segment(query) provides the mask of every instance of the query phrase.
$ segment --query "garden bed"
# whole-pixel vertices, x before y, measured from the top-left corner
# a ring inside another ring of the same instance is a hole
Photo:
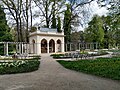
[[[108,53],[104,51],[100,51],[95,53],[89,53],[91,54],[84,52],[86,53],[82,53],[76,52],[72,53],[68,52],[70,53],[60,54],[52,54],[51,56],[55,59],[62,59],[73,58],[77,58],[86,59],[90,57],[98,56],[107,55]]]
[[[58,62],[66,68],[77,71],[82,72],[88,73],[90,74],[97,75],[103,77],[110,78],[116,80],[120,80],[120,58],[99,58],[95,60],[86,60],[72,61],[65,61],[61,60],[63,61],[59,60]]]
[[[9,74],[20,73],[31,72],[37,70],[38,70],[40,62],[37,58],[32,58],[34,59],[19,60],[9,60],[11,61],[7,60],[3,60],[1,63],[0,61],[0,74]]]

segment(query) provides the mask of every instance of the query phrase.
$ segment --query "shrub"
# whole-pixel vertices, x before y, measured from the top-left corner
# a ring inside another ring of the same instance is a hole
[[[98,52],[99,55],[104,55],[108,54],[108,52],[103,50],[101,50],[99,51]]]
[[[52,56],[54,58],[59,58],[64,56],[64,54],[53,54],[49,55]]]
[[[16,60],[12,62],[0,62],[0,74],[7,74],[20,73],[29,72],[37,70],[39,67],[40,61],[36,60],[38,59],[33,59],[31,60]]]

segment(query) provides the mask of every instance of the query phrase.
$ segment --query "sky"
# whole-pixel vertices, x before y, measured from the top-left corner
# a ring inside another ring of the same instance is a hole
[[[99,16],[106,15],[107,12],[108,14],[108,12],[107,8],[104,7],[100,8],[97,3],[98,2],[93,2],[93,5],[91,6],[93,9],[93,14],[98,14]]]
[[[101,16],[103,15],[107,15],[105,14],[109,11],[104,7],[100,8],[97,3],[96,1],[93,1],[90,6],[90,7],[92,11],[92,15],[91,13],[90,19],[91,21],[92,16],[95,14],[97,14]],[[39,18],[34,19],[36,18],[34,18],[33,21],[33,25],[37,23],[41,23],[41,22]],[[79,32],[79,30],[83,30],[85,28],[80,26],[75,28],[78,30]],[[35,7],[34,11],[33,9],[34,12],[38,10],[39,10],[39,9]]]
[[[93,1],[90,6],[92,14],[89,16],[89,21],[92,19],[93,15],[97,14],[98,15],[100,16],[105,15],[106,16],[108,12],[107,8],[105,7],[99,7],[99,6],[96,1]],[[75,31],[84,31],[84,29],[85,27],[80,26],[75,28],[78,29]]]
[[[92,15],[91,13],[90,19],[91,21],[91,19],[94,14],[98,14],[100,16],[105,15],[109,12],[108,11],[105,7],[100,8],[97,3],[96,1],[93,1],[90,6],[90,7],[92,11]],[[34,25],[35,23],[39,23],[40,21],[38,18],[36,19],[34,19],[33,21]],[[79,30],[83,30],[85,28],[80,26],[75,28],[78,30],[79,32]],[[37,8],[36,9],[37,11]],[[38,10],[39,10],[39,9],[38,8]]]

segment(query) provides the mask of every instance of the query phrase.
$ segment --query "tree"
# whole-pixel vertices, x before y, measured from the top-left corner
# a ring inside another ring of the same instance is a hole
[[[32,27],[30,31],[28,32],[32,32],[30,33],[37,31],[37,28],[36,27]]]
[[[7,10],[7,14],[9,15],[11,22],[12,20],[12,24],[14,24],[15,29],[16,27],[17,35],[17,41],[20,42],[25,42],[23,41],[28,42],[28,35],[29,35],[28,31],[29,23],[28,25],[29,21],[29,9],[31,6],[31,0],[15,0],[17,1],[13,0],[1,0],[5,9]],[[32,15],[32,11],[30,8],[30,15]],[[32,17],[30,18],[32,19]],[[32,20],[31,21],[32,24]]]
[[[1,7],[1,4],[0,7],[0,42],[5,42],[12,41],[12,35],[10,33],[10,29],[8,25],[7,24],[6,17],[4,11]],[[4,49],[3,45],[0,45],[0,56],[2,54],[3,56],[4,52],[3,49],[4,51]]]
[[[112,29],[112,25],[113,25],[111,16],[102,16],[101,18],[103,23],[104,35],[104,48],[109,48],[109,46],[113,46],[115,43],[115,31],[116,30]]]
[[[89,42],[97,42],[101,44],[102,47],[103,44],[104,36],[103,23],[101,19],[98,15],[95,15],[92,20],[88,23],[88,27],[85,31],[86,35],[86,41]]]
[[[84,21],[87,21],[90,15],[89,16],[90,12],[89,6],[91,2],[96,1],[94,0],[68,0],[69,2],[67,6],[67,10],[65,11],[64,18],[64,30],[65,36],[66,34],[65,41],[66,43],[72,41],[70,40],[71,36],[70,38],[71,30],[71,24],[74,28],[76,24],[78,27],[78,23],[80,27],[81,24],[81,26],[85,25],[86,22]]]
[[[71,25],[70,20],[72,15],[69,4],[67,4],[67,9],[64,14],[64,27],[63,25],[64,31],[65,36],[66,34],[65,39],[65,43],[71,42]]]
[[[69,6],[72,14],[71,18],[69,22],[70,23],[72,24],[72,20],[73,21],[75,21],[73,20],[77,18],[79,22],[79,26],[80,26],[84,27],[82,26],[86,25],[86,21],[88,23],[91,12],[90,7],[89,7],[93,1],[96,1],[94,0],[68,0],[69,2]],[[73,22],[73,26],[74,26],[74,22]],[[77,23],[78,25],[78,22]]]
[[[110,4],[111,6],[112,7],[108,8],[109,12],[110,17],[111,15],[111,20],[112,24],[111,27],[115,32],[115,40],[117,45],[118,43],[120,47],[120,1],[118,0],[111,0],[111,2],[109,2],[109,6]]]
[[[108,43],[112,45],[112,46],[116,44],[119,44],[120,46],[120,38],[119,40],[120,36],[119,38],[120,34],[120,8],[119,4],[120,6],[120,1],[118,0],[111,0],[107,1],[107,4],[105,0],[99,0],[105,3],[104,4],[104,5],[101,6],[107,7],[108,11],[109,10],[108,16],[104,17],[102,17],[103,19],[102,18],[104,25],[104,30],[107,31],[107,37],[109,37],[109,40],[106,40],[106,43]]]
[[[51,24],[51,20],[52,22],[52,26],[50,27],[56,27],[55,23],[56,25],[56,19],[55,19],[58,15],[59,14],[63,11],[61,10],[64,5],[65,1],[66,0],[33,0],[38,8],[39,8],[39,11],[38,16],[42,17],[41,23],[42,22],[44,22],[45,20],[46,27],[49,28]]]
[[[0,16],[0,41],[9,41],[11,37],[10,33],[10,29],[8,25],[7,24],[6,16],[5,15],[4,11],[1,7],[0,5],[0,13],[1,11]],[[8,37],[8,38],[7,39],[7,37]]]
[[[2,1],[7,8],[6,8],[10,13],[10,14],[13,18],[16,23],[17,27],[17,36],[18,36],[17,40],[19,41],[23,41],[22,35],[21,22],[21,14],[22,10],[21,12],[22,4],[22,0],[18,0],[15,2],[12,0],[2,0]]]
[[[58,17],[58,21],[57,28],[57,32],[62,32],[61,29],[61,22],[60,17]]]
[[[51,28],[57,28],[56,24],[55,11],[53,11],[52,18],[52,23]]]
[[[75,43],[84,42],[84,38],[85,38],[84,36],[84,32],[82,31],[78,31],[80,32],[73,32],[71,35],[71,42]]]

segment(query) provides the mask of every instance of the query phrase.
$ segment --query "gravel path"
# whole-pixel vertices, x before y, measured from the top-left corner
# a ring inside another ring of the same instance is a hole
[[[29,73],[19,74],[4,75],[0,75],[0,90],[120,90],[120,82],[108,79],[98,77],[81,73],[74,71],[66,69],[63,67],[53,59],[47,55],[42,55],[40,68],[37,71]]]

